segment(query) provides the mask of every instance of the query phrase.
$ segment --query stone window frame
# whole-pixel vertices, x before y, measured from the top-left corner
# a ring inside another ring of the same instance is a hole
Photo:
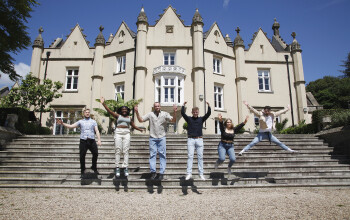
[[[271,82],[271,73],[270,69],[263,68],[259,68],[257,71],[258,85],[258,92],[261,93],[271,93],[273,92]],[[260,86],[262,84],[262,88],[261,90]],[[266,84],[268,87],[268,89],[266,89]],[[268,83],[266,83],[266,80],[268,80]],[[261,80],[262,83],[261,84],[260,81]],[[260,74],[261,72],[261,76]]]
[[[174,104],[181,105],[184,101],[184,76],[176,74],[177,75],[171,74],[163,74],[156,77],[155,78],[155,101],[158,102],[163,106],[171,106]],[[169,96],[171,95],[171,93],[169,89],[173,88],[174,90],[174,101],[170,100],[169,102],[170,97],[168,97],[168,98],[167,102],[165,99],[165,90],[167,87]],[[168,85],[171,81],[171,79],[175,80],[173,85]],[[166,79],[168,80],[168,84],[166,86]],[[179,99],[180,96],[180,101]]]
[[[66,67],[65,87],[65,91],[71,92],[78,91],[79,73],[79,67]],[[70,84],[70,87],[68,89],[68,84]],[[76,88],[74,88],[74,84],[76,84]],[[71,71],[72,71],[70,75],[69,72]],[[70,79],[70,83],[69,82]]]
[[[222,66],[222,58],[220,57],[214,56],[213,59],[213,73],[216,74],[223,75]]]
[[[117,83],[116,82],[114,91],[115,95],[115,100],[118,101],[118,95],[116,94],[120,94],[122,99],[124,100],[125,98],[125,83],[123,82],[119,82],[121,83]]]
[[[117,63],[116,68],[116,74],[125,73],[126,71],[126,55],[120,55],[122,56],[117,56],[116,59]]]
[[[224,110],[224,85],[220,84],[214,84],[214,109],[217,110]],[[221,102],[219,101],[219,97],[221,97]],[[219,108],[219,104],[221,103],[221,105]],[[220,90],[218,89],[219,87],[220,89]]]

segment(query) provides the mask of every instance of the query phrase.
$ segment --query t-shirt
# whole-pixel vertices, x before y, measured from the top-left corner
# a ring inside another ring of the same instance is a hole
[[[211,114],[211,109],[209,105],[208,108],[208,112],[202,117],[190,117],[185,114],[184,106],[183,107],[182,105],[181,114],[187,123],[188,125],[187,129],[188,135],[189,138],[194,137],[199,137],[203,136],[203,132],[202,131],[203,127],[203,123],[208,119]]]
[[[97,125],[96,121],[90,118],[86,119],[87,118],[84,118],[75,123],[75,125],[79,126],[81,131],[80,138],[81,139],[85,140],[89,138],[90,139],[95,139],[95,128]]]
[[[272,131],[273,121],[272,116],[270,115],[266,115],[268,116],[262,116],[265,117],[265,123],[266,121],[267,128],[263,129],[259,129],[259,132],[270,132]]]
[[[151,112],[143,116],[142,119],[145,121],[150,121],[149,125],[150,127],[150,136],[153,138],[161,138],[165,136],[166,134],[166,132],[167,122],[172,120],[173,118],[168,112],[160,111],[158,115],[158,116],[153,112]]]

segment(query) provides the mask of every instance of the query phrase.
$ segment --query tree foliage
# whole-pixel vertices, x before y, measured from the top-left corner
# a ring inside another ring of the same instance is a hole
[[[0,107],[9,108],[18,107],[23,108],[28,110],[32,110],[35,112],[47,112],[51,111],[50,103],[55,99],[62,97],[62,94],[58,92],[62,88],[63,84],[59,81],[53,82],[49,79],[44,80],[42,84],[39,84],[39,79],[35,77],[30,74],[28,74],[19,87],[11,89],[10,93],[8,95],[1,99]]]
[[[311,92],[319,103],[326,109],[339,108],[348,108],[348,103],[350,100],[350,77],[342,78],[334,77],[330,76],[326,76],[321,79],[316,80],[309,83],[306,87],[307,92]]]
[[[0,71],[9,75],[10,80],[16,80],[20,77],[15,71],[13,62],[15,61],[11,55],[11,53],[17,54],[21,50],[27,48],[31,43],[30,38],[28,35],[26,23],[27,23],[27,19],[31,17],[30,13],[33,7],[39,4],[34,0],[0,0]]]
[[[346,77],[349,78],[350,76],[350,53],[349,51],[347,58],[347,60],[341,62],[343,62],[343,65],[340,66],[345,67],[345,70],[341,70],[342,73],[344,73],[343,77],[346,78]]]
[[[125,102],[119,94],[117,94],[118,96],[118,100],[105,100],[105,104],[109,107],[108,108],[115,112],[117,111],[117,109],[123,106],[126,106],[132,110],[136,104],[137,106],[141,101],[142,103],[142,99],[135,100],[133,99],[126,102]],[[92,109],[95,111],[99,114],[105,117],[107,117],[112,121],[116,120],[115,119],[112,115],[110,115],[105,109],[97,108]],[[100,102],[100,99],[96,99],[97,102]]]

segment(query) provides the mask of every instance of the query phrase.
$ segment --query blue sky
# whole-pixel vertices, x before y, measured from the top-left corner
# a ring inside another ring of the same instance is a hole
[[[49,1],[37,0],[42,4],[34,8],[33,16],[28,21],[28,32],[32,41],[37,37],[39,27],[42,26],[44,30],[43,36],[46,48],[58,37],[66,38],[70,31],[77,23],[83,28],[91,47],[99,32],[98,27],[103,24],[106,41],[110,33],[115,33],[123,20],[132,30],[136,32],[136,20],[142,6],[144,6],[150,25],[154,25],[159,16],[169,5],[173,6],[184,21],[186,25],[190,25],[196,8],[198,8],[204,20],[204,31],[208,30],[213,23],[217,22],[223,34],[229,34],[232,40],[236,35],[235,29],[238,25],[241,30],[240,34],[244,41],[247,48],[251,41],[253,34],[261,27],[271,39],[273,33],[271,28],[275,17],[280,24],[280,34],[288,45],[292,42],[291,32],[297,32],[296,40],[301,44],[305,77],[306,83],[321,78],[326,75],[337,76],[342,74],[338,71],[344,69],[340,66],[350,51],[350,30],[349,26],[350,20],[350,0],[263,0],[179,0],[131,0],[127,1],[115,0],[71,0]],[[24,75],[29,72],[32,51],[31,47],[15,55],[15,67],[19,74]],[[0,83],[0,87],[13,85],[3,74]]]

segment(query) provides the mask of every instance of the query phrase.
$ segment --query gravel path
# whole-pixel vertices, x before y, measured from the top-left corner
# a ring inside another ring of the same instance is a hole
[[[201,190],[197,193],[191,191],[186,195],[177,190],[165,190],[160,194],[155,193],[151,194],[146,191],[128,191],[130,192],[108,190],[46,189],[0,189],[0,219],[350,219],[350,188],[279,188],[277,189],[241,189],[219,190]]]

